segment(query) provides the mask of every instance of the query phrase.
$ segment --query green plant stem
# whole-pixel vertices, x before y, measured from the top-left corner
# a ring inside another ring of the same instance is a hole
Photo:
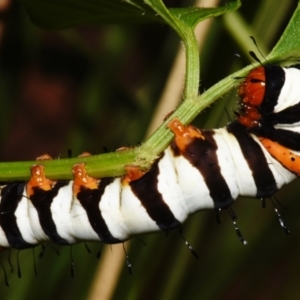
[[[66,179],[72,179],[72,168],[74,164],[81,162],[86,163],[87,170],[89,175],[97,178],[113,176],[119,176],[124,174],[124,166],[132,164],[136,165],[143,169],[148,169],[152,163],[158,156],[169,144],[173,136],[166,128],[163,124],[142,146],[134,149],[99,155],[95,155],[90,157],[85,157],[37,162],[36,161],[22,162],[0,163],[0,181],[27,180],[30,176],[30,167],[35,164],[40,163],[45,166],[46,176],[51,179],[59,180]],[[186,27],[186,30],[182,32],[183,38],[186,49],[186,83],[185,87],[184,98],[189,100],[188,102],[194,103],[197,97],[199,78],[199,58],[197,41],[191,28]]]
[[[186,66],[185,87],[183,97],[183,101],[180,107],[182,107],[184,103],[194,103],[197,101],[200,76],[200,68],[199,55],[198,44],[195,36],[193,30],[186,30],[182,34],[182,38],[185,46],[186,54]],[[149,138],[141,147],[142,153],[146,153],[153,154],[153,156],[148,158],[152,162],[166,147],[170,142],[174,135],[166,130],[167,121],[159,127]],[[168,120],[169,120],[177,116],[184,122],[184,120],[178,115],[176,110],[171,116]],[[192,107],[188,107],[188,109],[192,109]]]
[[[200,66],[199,53],[198,44],[193,30],[187,30],[185,36],[183,37],[183,41],[185,46],[186,52],[186,69],[185,80],[184,101],[191,99],[196,99],[198,95],[200,76]]]
[[[183,96],[184,100],[179,107],[155,132],[148,140],[139,147],[123,151],[98,155],[68,159],[62,159],[39,162],[45,166],[46,176],[51,179],[57,180],[72,179],[72,168],[74,164],[81,162],[86,163],[88,175],[98,178],[123,175],[125,171],[124,167],[127,165],[136,165],[142,169],[147,170],[162,151],[168,146],[174,136],[166,127],[167,123],[176,116],[185,124],[188,124],[205,108],[221,97],[233,88],[238,85],[238,81],[234,78],[245,76],[255,65],[255,63],[229,76],[218,83],[199,96],[197,95],[199,82],[199,57],[197,41],[194,35],[193,29],[187,26],[183,26],[179,34],[183,40],[186,52],[186,83]],[[19,162],[0,163],[0,181],[28,180],[30,176],[30,167],[38,162],[33,161]],[[275,61],[279,58],[276,52],[271,59]]]
[[[120,176],[124,174],[124,166],[133,164],[145,169],[149,168],[153,161],[169,144],[173,138],[173,134],[168,130],[166,130],[166,125],[172,118],[177,117],[185,124],[189,123],[205,108],[238,84],[234,77],[244,76],[253,66],[251,65],[227,77],[209,89],[204,93],[198,97],[186,99],[180,106],[156,131],[146,142],[139,147],[133,149],[86,157],[82,157],[67,159],[59,159],[55,160],[38,162],[34,161],[0,163],[0,181],[28,180],[30,176],[30,167],[35,164],[40,163],[45,165],[46,176],[51,179],[59,180],[65,180],[72,179],[72,168],[74,164],[81,162],[86,163],[87,170],[89,175],[97,178],[115,176]]]
[[[12,162],[4,163],[0,163],[0,181],[8,181],[27,180],[30,176],[30,167],[36,164],[41,164],[45,166],[46,175],[50,179],[63,180],[72,179],[72,168],[74,164],[82,162],[86,163],[90,175],[98,178],[102,177],[117,176],[124,174],[124,164],[128,164],[132,163],[137,155],[138,148],[132,150],[115,152],[87,157],[82,157],[66,159],[60,159],[41,161]]]

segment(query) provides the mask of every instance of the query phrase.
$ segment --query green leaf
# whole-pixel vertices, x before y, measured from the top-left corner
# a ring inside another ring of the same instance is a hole
[[[275,62],[279,60],[285,64],[295,63],[295,62],[300,60],[300,6],[299,2],[297,7],[286,29],[278,42],[272,51],[267,57],[268,61],[272,61]]]
[[[241,5],[240,1],[238,0],[233,2],[232,2],[225,6],[214,8],[197,8],[199,7],[191,8],[170,8],[170,13],[177,19],[181,21],[191,28],[195,28],[196,25],[203,20],[204,20],[211,17],[216,17],[226,13],[231,12],[238,9]]]
[[[112,0],[28,0],[21,0],[25,7],[33,23],[43,28],[50,29],[61,29],[86,24],[126,23],[137,23],[158,22],[162,19],[154,13],[143,1],[139,0],[130,1]]]
[[[163,21],[173,28],[181,37],[185,45],[187,58],[186,75],[186,85],[183,99],[197,102],[199,78],[199,61],[198,46],[193,32],[196,24],[203,19],[214,16],[236,9],[240,6],[240,0],[234,1],[230,4],[221,8],[211,9],[195,9],[191,8],[183,9],[174,9],[168,10],[161,0],[136,0],[132,1],[110,0],[21,0],[25,5],[31,18],[36,24],[47,28],[58,29],[83,24],[98,24],[110,22],[139,22],[139,20],[146,21]],[[109,154],[104,156],[94,156],[85,160],[89,174],[95,177],[115,176],[122,175],[124,171],[124,165],[134,163],[141,167],[146,169],[156,156],[165,149],[172,136],[165,126],[161,126],[161,128],[145,143],[140,148],[139,153],[134,153],[134,151],[125,151],[122,153],[112,154],[112,160],[108,159]],[[72,177],[71,168],[77,160],[68,159],[57,162],[44,162],[47,167],[47,177],[54,179],[67,179]],[[6,164],[0,164],[0,173],[8,175],[6,178],[15,179],[24,179],[29,177],[28,171],[33,162],[24,162],[26,163]]]
[[[238,9],[241,5],[240,0],[236,0],[225,6],[216,8],[196,8],[192,7],[188,8],[166,8],[164,4],[161,0],[145,0],[145,4],[146,3],[163,18],[166,23],[170,26],[182,37],[184,37],[184,30],[193,30],[197,24],[201,21],[214,16],[218,16],[225,13]]]
[[[61,29],[86,24],[126,23],[131,23],[164,22],[168,24],[179,33],[181,32],[181,25],[184,24],[194,27],[200,21],[210,17],[215,16],[237,9],[240,5],[240,0],[232,2],[226,6],[218,8],[193,8],[167,9],[162,1],[158,0],[148,0],[144,1],[140,0],[123,1],[119,0],[92,0],[88,1],[84,0],[21,0],[25,7],[33,23],[43,28],[52,29]]]

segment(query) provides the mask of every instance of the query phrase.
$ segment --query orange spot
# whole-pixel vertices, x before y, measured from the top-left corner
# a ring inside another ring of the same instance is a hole
[[[195,127],[191,125],[186,126],[181,123],[178,118],[175,118],[169,122],[167,126],[175,135],[175,142],[178,147],[181,151],[184,151],[187,145],[189,145],[194,139],[199,138],[204,140],[205,139],[200,130]]]
[[[266,77],[265,76],[265,68],[262,66],[251,71],[241,85],[238,91],[238,94],[241,98],[241,111],[238,120],[240,123],[247,127],[255,127],[260,125],[259,120],[261,119],[261,115],[259,111],[259,107],[262,103],[264,98],[265,92]]]
[[[262,144],[271,155],[277,160],[286,168],[298,176],[300,176],[300,156],[293,153],[287,148],[283,146],[278,143],[273,141],[266,138],[259,138],[259,139]]]
[[[242,108],[242,112],[238,118],[238,121],[242,124],[247,127],[254,127],[259,125],[259,121],[261,118],[261,116],[257,108],[253,106],[245,105],[243,105]]]
[[[51,190],[55,182],[51,180],[46,178],[45,174],[44,167],[43,165],[35,165],[30,168],[31,172],[31,177],[29,181],[26,186],[26,190],[27,194],[29,197],[34,194],[34,190],[33,189],[34,187],[38,187],[46,191]]]
[[[89,189],[97,189],[99,180],[89,176],[86,171],[85,163],[78,163],[73,166],[72,170],[74,178],[73,187],[73,194],[76,196],[80,191],[82,187]]]
[[[126,165],[128,166],[125,166],[126,175],[123,177],[122,182],[124,184],[128,184],[129,182],[137,180],[141,178],[145,173],[146,172],[141,171],[139,167],[131,165]]]
[[[262,103],[265,93],[265,84],[266,80],[265,73],[265,68],[262,66],[251,71],[248,75],[245,80],[240,86],[238,93],[238,94],[242,99],[242,103],[247,104],[254,106],[260,106]]]

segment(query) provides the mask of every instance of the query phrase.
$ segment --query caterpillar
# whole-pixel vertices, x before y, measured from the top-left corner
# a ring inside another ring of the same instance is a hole
[[[108,244],[120,243],[142,233],[161,231],[167,232],[180,227],[189,215],[201,210],[210,209],[220,210],[229,209],[234,200],[240,195],[253,197],[261,199],[270,197],[284,185],[290,182],[300,175],[300,98],[296,87],[300,79],[300,71],[295,68],[284,68],[274,65],[265,65],[252,70],[241,85],[238,92],[240,99],[239,110],[236,114],[236,119],[223,128],[208,130],[200,130],[190,125],[184,126],[176,117],[167,124],[175,137],[171,144],[157,159],[149,170],[144,173],[134,166],[126,166],[126,176],[117,178],[93,178],[87,174],[84,163],[80,163],[73,166],[74,181],[52,181],[46,178],[43,162],[48,156],[41,157],[31,169],[31,179],[27,182],[13,182],[1,187],[0,197],[0,245],[2,250],[9,247],[20,249],[30,248],[47,241],[60,245],[68,245],[83,241],[98,241]],[[236,227],[240,239],[245,242]]]

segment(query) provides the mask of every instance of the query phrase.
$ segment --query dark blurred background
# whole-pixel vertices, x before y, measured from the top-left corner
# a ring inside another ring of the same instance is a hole
[[[101,26],[82,26],[78,28],[59,31],[47,31],[38,28],[31,23],[22,5],[16,1],[6,0],[0,2],[0,161],[33,160],[44,152],[56,157],[67,157],[69,148],[74,156],[86,151],[97,154],[107,149],[113,152],[117,147],[137,145],[143,141],[170,72],[180,44],[177,36],[164,25],[154,24],[136,26],[120,24]],[[292,233],[288,236],[282,231],[270,200],[264,210],[259,200],[241,199],[234,205],[240,228],[249,244],[244,247],[237,238],[230,219],[226,212],[221,213],[222,224],[218,225],[213,211],[203,212],[191,217],[184,227],[184,235],[197,251],[201,259],[195,260],[176,231],[165,237],[163,233],[141,237],[147,248],[137,238],[125,245],[133,266],[133,275],[129,276],[125,260],[114,289],[112,299],[300,299],[300,261],[300,229],[299,216],[300,210],[298,181],[282,190],[277,197],[282,203],[281,213]],[[267,0],[263,1],[242,0],[242,8],[231,17],[213,19],[201,44],[201,92],[250,62],[246,52],[251,50],[245,42],[250,34],[254,35],[262,49],[271,50],[280,37],[296,6],[298,1]],[[11,275],[7,252],[3,255],[1,261],[7,273],[10,288],[5,287],[4,274],[0,272],[1,281],[0,299],[88,299],[91,287],[94,283],[97,265],[104,265],[103,256],[97,261],[96,254],[99,250],[105,251],[105,246],[89,243],[92,254],[88,252],[83,244],[58,249],[60,256],[48,245],[42,259],[37,262],[38,278],[34,273],[34,258],[43,250],[40,248],[18,252],[14,250],[9,254],[15,270]],[[229,120],[237,100],[235,90],[199,116],[193,123],[200,127],[210,128],[224,126]],[[192,5],[191,1],[167,1],[174,7]],[[21,280],[17,275],[17,256],[21,267]],[[75,262],[75,277],[71,278],[71,263]],[[114,246],[107,248],[114,256]],[[245,27],[234,25],[237,20]],[[241,58],[237,58],[233,53],[240,53]]]

